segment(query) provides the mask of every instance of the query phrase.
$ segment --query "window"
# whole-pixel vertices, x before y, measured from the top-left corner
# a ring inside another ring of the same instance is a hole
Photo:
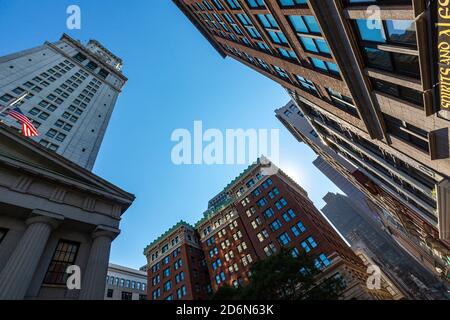
[[[215,270],[220,267],[222,266],[221,260],[219,259],[215,259],[217,260],[213,261],[212,266],[213,270]]]
[[[380,20],[374,20],[357,19],[356,24],[359,32],[360,40],[367,41],[378,42],[382,43],[386,42],[386,37]]]
[[[264,211],[263,215],[264,215],[266,219],[268,219],[274,215],[274,212],[272,208],[268,208],[268,209]]]
[[[270,14],[258,14],[257,17],[263,27],[265,28],[273,42],[277,44],[287,45],[287,40],[283,33],[279,31],[279,27],[273,16]]]
[[[287,203],[285,199],[283,198],[280,199],[280,200],[275,203],[275,207],[276,206],[278,210],[282,209],[283,207],[287,205]]]
[[[302,36],[300,37],[299,37],[305,51],[314,53],[318,53],[327,55],[331,55],[331,52],[326,41],[324,39],[320,38],[314,38]]]
[[[302,241],[304,242],[301,242],[301,245],[305,251],[307,253],[311,251],[311,249],[307,242],[306,241]]]
[[[383,114],[387,128],[388,133],[393,135],[402,140],[403,140],[428,153],[429,149],[428,132],[404,121],[393,117],[386,114]]]
[[[326,89],[331,98],[334,105],[341,110],[355,117],[359,118],[359,116],[356,108],[354,105],[353,99],[342,94],[330,88]]]
[[[158,289],[157,289],[152,292],[152,296],[153,300],[155,300],[161,296],[161,291],[159,287]]]
[[[288,81],[290,81],[290,79],[286,71],[283,69],[275,65],[273,65],[273,67],[278,75],[280,77]]]
[[[234,10],[236,9],[240,9],[241,8],[238,2],[236,1],[238,0],[227,0],[227,2],[230,8]]]
[[[98,65],[92,61],[89,61],[89,62],[86,66],[88,69],[93,70],[97,69]],[[78,83],[82,83],[80,82],[82,81],[78,82],[78,79],[77,81]]]
[[[319,258],[322,263],[325,267],[329,266],[331,264],[326,255],[322,253],[319,256]]]
[[[294,51],[290,50],[287,50],[283,48],[279,48],[277,49],[280,55],[285,58],[291,60],[298,61],[297,55],[296,55]]]
[[[164,269],[163,273],[164,277],[166,277],[170,276],[170,267],[165,269]]]
[[[26,91],[22,88],[20,87],[16,87],[18,88],[13,89],[12,92],[18,95],[22,94],[22,93]]]
[[[13,99],[13,96],[12,96],[8,94],[4,94],[4,95],[0,97],[0,100],[4,102],[8,102]]]
[[[314,67],[314,68],[330,74],[339,75],[340,73],[338,66],[334,63],[326,61],[324,61],[320,59],[312,57],[309,57],[311,63]]]
[[[411,55],[398,53],[382,51],[378,49],[369,47],[364,47],[363,50],[367,66],[392,72],[397,73],[415,78],[420,78],[420,71],[418,57]]]
[[[258,197],[261,193],[261,188],[259,187],[257,188],[253,191],[253,195],[254,197]]]
[[[174,267],[174,269],[177,270],[182,267],[182,261],[183,260],[179,259],[175,262]]]
[[[87,59],[87,57],[80,53],[77,53],[73,58],[79,62],[81,63],[82,62]]]
[[[223,10],[223,7],[219,0],[213,0],[213,2],[215,6],[218,10]]]
[[[45,147],[48,147],[49,143],[48,141],[41,139],[39,143],[41,145]]]
[[[247,188],[250,188],[254,186],[255,185],[255,181],[252,179],[250,179],[246,184]]]
[[[270,50],[266,43],[262,42],[257,42],[257,44],[261,50],[266,51],[270,51]],[[261,64],[265,69],[269,69],[268,68],[267,64],[263,63]],[[263,61],[262,59],[258,59],[259,62]]]
[[[108,289],[107,292],[107,296],[108,298],[112,298],[113,296],[114,290],[112,289]]]
[[[257,237],[260,242],[262,242],[269,237],[269,235],[267,231],[268,230],[263,229],[260,233],[257,234]]]
[[[312,236],[311,236],[307,238],[307,242],[308,241],[310,246],[312,247],[310,248],[314,248],[317,247],[317,243],[315,241]]]
[[[0,228],[0,243],[2,242],[5,237],[8,230],[3,228]]]
[[[177,289],[177,298],[180,299],[184,296],[186,295],[186,287],[183,285],[182,287]]]
[[[386,81],[380,80],[371,77],[371,84],[372,82],[373,89],[398,98],[406,101],[412,103],[417,106],[421,109],[423,109],[423,97],[421,92],[413,89],[390,83]]]
[[[293,218],[296,216],[293,210],[291,209],[290,209],[285,213],[283,215],[283,219],[287,222],[288,222]]]
[[[297,224],[291,227],[291,230],[295,237],[296,237],[302,233],[306,231],[306,229],[302,223],[303,222],[298,222]]]
[[[271,184],[272,186],[272,181],[269,177],[262,185],[264,189],[267,189]]]
[[[321,34],[320,29],[314,17],[312,16],[296,16],[292,15],[294,16],[288,16],[288,18],[293,28],[297,33],[310,34]]]
[[[269,197],[272,199],[274,199],[276,195],[279,195],[279,189],[276,187],[269,192]],[[289,111],[288,109],[287,111]]]
[[[307,5],[307,1],[309,0],[279,0],[280,6],[283,7],[290,7],[303,6]]]
[[[56,130],[52,129],[51,129],[46,133],[46,137],[47,136],[51,138],[54,138],[56,136],[57,132]]]
[[[157,272],[159,269],[161,265],[159,262],[158,263],[152,266],[152,272]],[[157,255],[156,256],[157,258]]]
[[[416,46],[416,37],[415,22],[412,20],[373,20],[357,19],[356,24],[359,36],[362,41],[381,43],[390,43],[403,45]]]
[[[75,264],[76,259],[80,244],[79,243],[65,240],[60,240],[57,246],[51,261],[44,279],[44,284],[62,285],[66,285],[66,282],[69,275],[66,271],[67,267],[71,265]]]
[[[132,300],[132,294],[131,292],[127,292],[123,291],[122,293],[121,300]]]
[[[34,85],[34,84],[28,81],[29,82],[24,83],[23,85],[28,88],[32,88]]]
[[[181,272],[175,276],[175,281],[177,284],[183,281],[184,279],[184,272]]]
[[[50,144],[48,147],[49,149],[56,152],[58,149],[60,147],[54,144]]]
[[[52,112],[56,110],[57,108],[57,106],[51,104],[47,107],[47,111],[48,110]]]
[[[415,22],[412,20],[385,20],[388,38],[392,42],[402,43],[403,44],[416,45],[416,37]]]
[[[262,208],[263,207],[266,205],[267,205],[267,200],[265,198],[261,198],[257,203],[258,207]]]
[[[65,140],[66,136],[65,134],[60,133],[59,132],[55,138],[57,141],[63,142]]]
[[[281,222],[277,219],[275,220],[269,225],[272,231],[275,231],[281,228]]]
[[[270,256],[277,251],[275,245],[274,247],[273,243],[269,243],[269,245],[265,247],[264,246],[264,251],[266,255],[266,256]]]
[[[279,29],[279,27],[273,16],[270,14],[258,14],[257,16],[264,28],[269,29]]]
[[[156,276],[152,278],[152,285],[154,286],[160,283],[160,275],[156,275]]]
[[[256,8],[260,9],[265,8],[264,0],[246,0],[246,1],[250,8]]]
[[[164,284],[164,291],[168,291],[171,290],[172,286],[170,279],[168,282],[167,280]]]
[[[37,115],[41,110],[35,107],[33,108],[29,111],[30,116],[31,115]]]
[[[284,246],[288,245],[291,241],[291,240],[289,236],[286,232],[285,232],[281,234],[278,238],[279,243]]]
[[[318,93],[316,88],[313,82],[309,80],[308,80],[303,77],[299,75],[295,75],[296,78],[298,83],[302,89],[316,96],[318,96]]]

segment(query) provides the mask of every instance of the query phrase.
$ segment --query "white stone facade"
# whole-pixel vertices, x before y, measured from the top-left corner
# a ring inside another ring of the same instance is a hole
[[[4,124],[0,124],[0,299],[103,299],[108,265],[111,242],[120,232],[119,225],[122,215],[134,200],[134,196],[122,190],[33,141],[24,137]],[[67,266],[79,266],[81,273],[81,288],[71,290],[67,285],[66,272]]]
[[[88,48],[65,34],[61,39],[54,43],[46,42],[41,46],[9,55],[0,58],[0,104],[7,106],[25,90],[31,94],[18,105],[22,112],[36,124],[40,135],[33,139],[48,148],[62,155],[88,170],[92,170],[117,99],[127,79],[114,64],[122,63],[119,58],[112,56],[108,64],[106,58],[109,51],[103,48],[101,57],[95,48],[101,46],[97,41],[91,41]],[[4,124],[21,128],[16,121],[3,114],[0,119]]]
[[[115,264],[109,263],[106,281],[105,300],[147,300],[147,272],[130,268]]]

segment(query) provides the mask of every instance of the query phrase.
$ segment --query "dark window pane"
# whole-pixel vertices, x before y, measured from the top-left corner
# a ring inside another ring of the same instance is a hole
[[[393,84],[383,81],[375,79],[372,79],[373,89],[374,87],[374,89],[387,94],[395,96],[399,96],[399,91],[397,86]]]
[[[419,91],[391,83],[377,79],[371,79],[374,90],[380,91],[389,95],[397,97],[404,100],[422,107],[423,105],[422,93]]]
[[[420,78],[420,70],[418,58],[417,56],[396,53],[392,53],[393,58],[396,70],[398,72],[405,75],[417,78]]]
[[[8,230],[6,229],[0,228],[0,244],[4,238],[5,237]]]
[[[58,244],[44,279],[44,283],[46,284],[65,285],[68,275],[66,272],[68,266],[73,265],[76,259],[76,255],[78,251],[79,247],[79,243],[68,241],[61,240]]]
[[[416,90],[405,87],[399,86],[400,90],[400,96],[406,100],[412,103],[422,106],[423,104],[423,98],[422,93]]]
[[[416,34],[415,25],[413,20],[386,20],[386,26],[389,39],[392,42],[402,43],[412,45],[416,45]]]
[[[391,61],[389,53],[384,51],[378,50],[379,49],[365,47],[364,50],[366,55],[366,59],[367,65],[371,67],[378,68],[389,71],[393,71],[393,67]]]
[[[357,19],[356,22],[357,27],[361,40],[366,41],[385,43],[386,41],[381,20],[373,20],[361,19]]]
[[[385,123],[387,127],[387,131],[391,134],[403,140],[412,144],[418,148],[424,151],[429,152],[428,133],[424,130],[402,121],[386,114],[384,114]]]

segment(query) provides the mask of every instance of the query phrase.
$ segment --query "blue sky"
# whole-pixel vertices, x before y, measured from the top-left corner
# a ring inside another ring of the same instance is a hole
[[[246,167],[241,165],[209,165],[175,166],[171,160],[171,150],[175,144],[170,138],[173,131],[178,128],[192,129],[194,120],[202,120],[204,128],[231,129],[280,129],[280,167],[308,191],[310,197],[320,209],[323,205],[322,197],[329,191],[338,192],[337,188],[311,164],[316,155],[305,145],[298,143],[274,116],[274,110],[289,101],[287,93],[276,83],[230,58],[222,59],[170,0],[140,0],[126,1],[88,0],[84,1],[46,0],[33,1],[25,0],[0,0],[0,56],[58,40],[64,32],[85,43],[88,39],[96,39],[125,61],[123,71],[129,80],[119,98],[94,169],[95,173],[126,190],[135,194],[137,199],[131,208],[123,215],[121,225],[122,233],[113,243],[110,262],[136,267],[144,266],[143,248],[155,238],[181,219],[194,224],[199,219],[206,208],[208,200],[215,195]],[[67,30],[66,25],[66,8],[72,4],[80,5],[82,22],[81,30]]]

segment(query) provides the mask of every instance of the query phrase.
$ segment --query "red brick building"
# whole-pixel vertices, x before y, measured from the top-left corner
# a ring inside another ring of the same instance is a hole
[[[346,282],[343,298],[381,299],[390,297],[385,291],[369,291],[365,284],[367,276],[362,262],[315,207],[304,190],[284,173],[269,162],[259,160],[247,169],[210,202],[209,209],[204,213],[204,217],[196,225],[199,239],[195,245],[196,250],[200,244],[205,256],[205,263],[208,269],[210,287],[214,293],[225,284],[229,286],[244,286],[249,281],[251,264],[265,258],[279,251],[281,247],[288,247],[294,257],[305,251],[315,259],[316,267],[323,271],[318,280],[330,277],[341,277]],[[170,231],[145,250],[149,264],[149,278],[148,282],[150,299],[166,299],[173,294],[169,289],[163,296],[157,291],[161,286],[160,281],[153,281],[154,277],[163,277],[160,270],[165,268],[161,263],[171,253],[170,244],[176,232]],[[167,273],[167,278],[163,282],[170,281],[174,276]],[[185,295],[181,299],[189,299],[193,296]],[[197,234],[189,227],[190,234]],[[179,230],[181,226],[175,226],[174,230]],[[267,176],[267,172],[274,173]],[[167,288],[163,283],[162,288]],[[187,288],[192,286],[185,284]]]
[[[149,245],[144,251],[148,261],[147,274],[148,272],[148,296],[150,300],[171,300],[175,299],[190,300],[202,300],[207,298],[212,291],[209,282],[209,277],[203,252],[200,246],[198,235],[193,227],[185,222],[181,221]]]
[[[446,13],[450,4],[446,1],[406,0],[173,0],[178,7],[218,52],[223,57],[230,57],[275,81],[287,89],[291,96],[323,141],[356,166],[394,201],[387,202],[380,196],[376,196],[383,209],[395,216],[402,216],[410,237],[432,256],[432,265],[445,279],[450,271],[450,151],[448,88],[448,65],[438,62],[447,60],[446,50],[438,50],[440,44],[446,44],[444,28],[450,20]],[[364,187],[360,190],[371,197]]]

